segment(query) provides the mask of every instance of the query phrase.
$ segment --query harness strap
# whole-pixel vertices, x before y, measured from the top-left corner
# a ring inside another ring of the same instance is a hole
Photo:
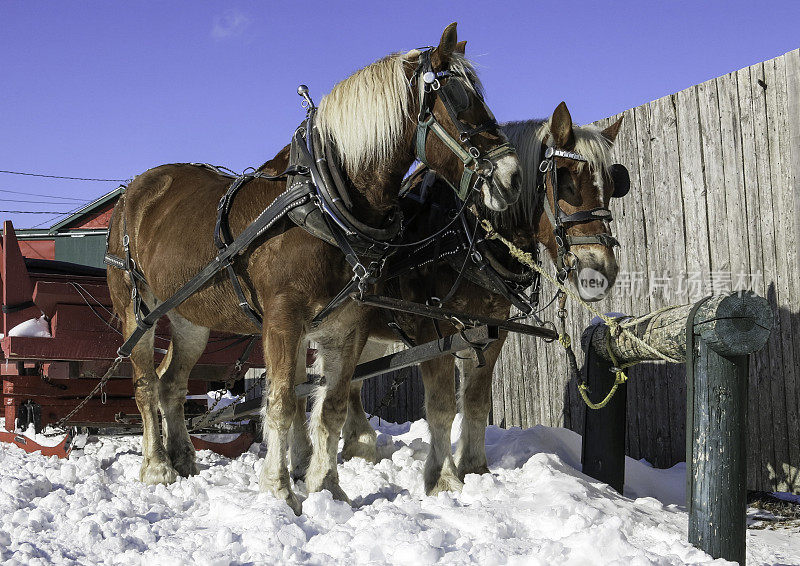
[[[285,216],[290,209],[306,203],[311,198],[306,184],[297,184],[280,195],[229,245],[219,252],[217,256],[196,275],[188,281],[171,297],[154,308],[142,321],[119,349],[118,354],[124,357],[129,357],[133,348],[147,331],[165,314],[170,310],[180,305],[221,270],[226,268],[236,255],[250,245],[253,241],[264,233],[278,221]]]

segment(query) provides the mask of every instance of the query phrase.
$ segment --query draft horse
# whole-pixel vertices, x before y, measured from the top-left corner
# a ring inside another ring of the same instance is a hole
[[[623,166],[611,163],[610,150],[621,125],[621,119],[602,131],[593,126],[575,126],[563,101],[548,120],[505,123],[501,128],[515,146],[523,168],[524,183],[520,201],[500,213],[479,206],[479,215],[490,219],[497,231],[521,248],[536,255],[540,244],[544,246],[563,279],[569,279],[586,301],[597,301],[607,294],[615,282],[618,267],[613,248],[619,243],[611,236],[609,198],[623,196],[629,189],[629,178]],[[405,300],[444,306],[452,310],[504,319],[509,317],[512,303],[526,313],[535,310],[538,301],[520,292],[528,286],[536,286],[537,274],[515,261],[499,243],[481,240],[485,233],[471,216],[464,225],[464,232],[475,239],[473,247],[464,241],[458,249],[443,243],[433,256],[424,250],[415,250],[416,262],[424,265],[388,283],[386,290]],[[431,436],[431,446],[424,469],[424,483],[428,495],[445,490],[461,490],[465,474],[488,472],[484,442],[491,401],[492,372],[507,334],[501,331],[501,337],[485,350],[480,361],[473,351],[464,352],[460,394],[463,424],[454,459],[451,452],[450,431],[457,409],[453,356],[444,356],[420,365],[425,393],[425,413]],[[347,421],[343,430],[343,456],[376,460],[375,434],[365,416],[361,398],[361,382],[351,384]],[[413,342],[422,343],[457,330],[452,325],[398,313],[391,318]],[[443,217],[460,207],[434,186],[428,189],[431,195],[423,205],[410,201],[424,227],[433,218]],[[375,318],[363,360],[382,355],[388,343],[400,341],[382,319]],[[417,174],[410,193],[418,195],[425,175]],[[393,262],[404,261],[396,255]]]
[[[348,499],[339,485],[336,463],[337,443],[346,414],[349,380],[368,335],[370,310],[349,301],[316,325],[311,321],[354,276],[354,268],[339,249],[303,230],[283,215],[230,261],[234,278],[220,271],[169,313],[172,343],[161,366],[154,368],[152,327],[141,324],[141,304],[151,309],[163,304],[197,274],[220,257],[214,239],[217,205],[232,180],[209,168],[190,164],[169,164],[150,169],[134,179],[112,212],[107,257],[124,258],[124,268],[108,267],[109,290],[126,339],[138,333],[144,337],[130,351],[136,400],[143,422],[143,459],[139,479],[148,484],[167,483],[198,472],[183,412],[189,372],[202,354],[211,330],[246,335],[261,333],[270,385],[264,409],[264,434],[269,449],[260,476],[261,489],[275,494],[299,514],[302,507],[291,487],[287,464],[288,435],[297,402],[293,389],[296,378],[304,378],[305,343],[309,338],[318,342],[327,382],[316,395],[310,426],[312,449],[307,462],[306,485],[309,491],[328,489],[337,499]],[[325,155],[339,164],[348,198],[347,213],[352,222],[379,235],[396,223],[397,192],[403,177],[416,158],[422,159],[462,192],[480,191],[486,206],[500,211],[518,198],[521,173],[518,160],[508,144],[484,102],[477,78],[458,41],[455,23],[445,29],[438,47],[387,56],[337,84],[316,109],[314,131],[305,132],[306,139],[317,133]],[[231,237],[241,236],[256,216],[293,187],[259,175],[240,188],[226,218]],[[321,180],[314,175],[309,199],[323,212],[329,225],[344,221],[324,205]],[[261,330],[253,319],[253,312],[263,319]],[[162,436],[159,432],[158,410],[162,416]]]

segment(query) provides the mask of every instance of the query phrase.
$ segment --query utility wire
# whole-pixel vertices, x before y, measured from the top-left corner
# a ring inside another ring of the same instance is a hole
[[[67,212],[49,211],[35,211],[13,210],[0,210],[0,213],[28,214],[40,214],[59,215],[63,215],[68,214]]]
[[[54,212],[55,217],[62,216],[70,215],[86,207],[86,204],[82,204],[71,210],[64,212],[56,213]],[[45,224],[46,224],[56,219],[55,218],[49,219],[39,223],[33,226],[33,228],[38,228]]]
[[[27,203],[42,204],[67,205],[72,203],[57,202],[51,201],[29,200],[20,200],[14,199],[0,198],[0,202],[8,202]],[[87,204],[92,201],[81,201]]]
[[[19,194],[28,196],[32,196],[48,198],[73,201],[80,202],[90,202],[89,200],[73,198],[74,197],[66,197],[55,195],[49,195],[36,193],[32,193],[27,191],[17,191],[4,189],[0,189],[0,192],[5,193]]]
[[[22,172],[4,170],[0,170],[0,173],[12,174],[45,178],[75,180],[105,182],[127,182],[129,179],[111,179],[89,178],[80,177],[62,176],[42,174]]]

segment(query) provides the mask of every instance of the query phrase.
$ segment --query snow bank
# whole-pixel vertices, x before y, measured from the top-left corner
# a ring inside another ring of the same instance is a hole
[[[628,498],[577,472],[580,451],[579,436],[566,430],[540,427],[525,430],[488,428],[487,447],[492,474],[467,476],[464,492],[425,497],[421,475],[429,437],[425,421],[378,426],[381,461],[375,466],[358,459],[339,465],[342,486],[354,501],[354,507],[333,500],[328,492],[307,495],[302,481],[296,487],[303,500],[304,515],[296,518],[285,503],[258,491],[257,474],[265,451],[258,444],[233,461],[203,450],[199,455],[200,475],[165,486],[146,486],[137,481],[141,458],[139,438],[114,436],[93,439],[67,461],[26,454],[14,446],[0,445],[0,560],[10,564],[194,564],[211,565],[237,563],[274,564],[509,564],[513,565],[590,564],[640,565],[667,564],[721,564],[686,543],[687,515],[681,506],[673,504],[683,480],[681,469],[655,470],[643,463],[628,461]],[[784,531],[748,531],[748,564],[800,564],[800,536]]]
[[[51,336],[49,323],[43,314],[41,317],[28,320],[17,325],[8,331],[8,336],[13,337],[37,337],[50,338]]]

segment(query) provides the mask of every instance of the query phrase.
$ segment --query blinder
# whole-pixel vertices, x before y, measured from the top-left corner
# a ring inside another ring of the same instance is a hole
[[[460,78],[456,77],[450,77],[445,85],[440,88],[440,94],[448,99],[455,113],[459,114],[470,107],[470,100],[465,86]]]
[[[624,165],[616,163],[609,168],[609,172],[614,188],[612,195],[613,198],[621,198],[628,194],[630,187],[630,178],[628,170]]]

